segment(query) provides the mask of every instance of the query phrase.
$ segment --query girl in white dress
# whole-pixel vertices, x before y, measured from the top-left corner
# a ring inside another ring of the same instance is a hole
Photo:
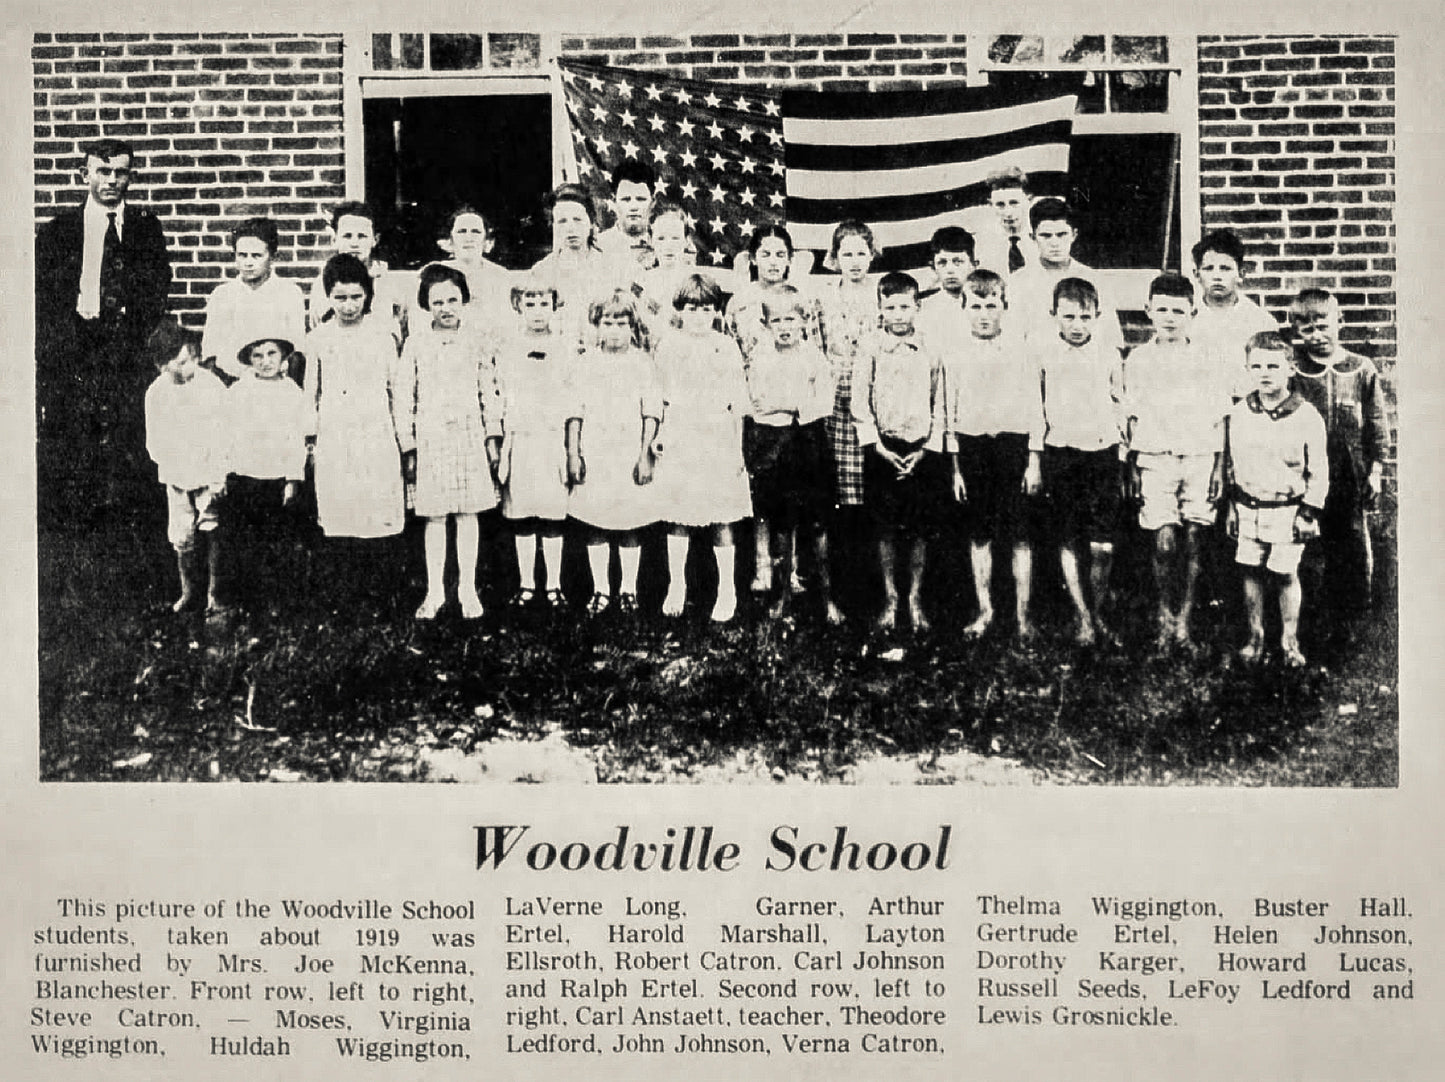
[[[568,419],[577,416],[570,385],[577,350],[552,331],[557,295],[551,287],[535,281],[522,281],[511,289],[511,302],[520,323],[496,355],[496,374],[500,404],[500,438],[492,431],[493,452],[498,456],[498,480],[502,487],[502,514],[512,526],[519,574],[519,589],[512,604],[525,607],[538,599],[535,567],[540,541],[544,578],[542,601],[555,608],[566,602],[560,586],[564,521],[568,513],[567,436]]]
[[[464,620],[481,617],[483,609],[475,589],[479,531],[478,514],[497,506],[494,450],[487,440],[487,417],[497,411],[493,368],[476,335],[465,332],[462,311],[470,296],[466,276],[455,268],[434,264],[422,269],[417,303],[431,314],[429,323],[414,329],[406,344],[403,363],[415,372],[415,393],[410,404],[409,429],[415,448],[407,458],[407,473],[414,486],[413,507],[418,516],[425,518],[426,596],[416,613],[418,619],[433,619],[445,603],[444,574],[448,549],[447,520],[454,522],[459,573],[458,598]]]
[[[731,620],[736,610],[732,523],[752,515],[749,485],[742,454],[742,425],[749,403],[742,359],[735,342],[720,330],[724,294],[714,280],[700,273],[687,277],[673,298],[681,330],[660,339],[656,356],[663,401],[656,480],[661,516],[671,524],[667,545],[670,582],[663,609],[665,615],[680,615],[686,602],[685,566],[692,530],[706,527],[711,536],[719,579],[712,619],[720,623]]]
[[[569,427],[569,473],[572,481],[570,515],[588,528],[588,555],[594,591],[589,611],[600,614],[611,606],[609,564],[615,547],[621,572],[617,600],[619,611],[635,611],[640,551],[639,530],[659,519],[653,486],[654,444],[662,409],[652,361],[641,345],[645,335],[631,292],[618,290],[589,306],[588,319],[593,330],[591,347],[578,360],[574,390],[577,412]]]

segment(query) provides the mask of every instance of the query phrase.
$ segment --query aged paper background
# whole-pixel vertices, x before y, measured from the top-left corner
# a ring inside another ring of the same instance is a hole
[[[453,1078],[481,1070],[507,1078],[559,1078],[577,1073],[568,1060],[474,1060],[469,1066],[347,1065],[338,1060],[261,1063],[171,1060],[159,1072],[130,1061],[41,1059],[29,1053],[30,930],[54,917],[54,898],[67,895],[201,899],[270,896],[477,899],[480,913],[495,914],[501,893],[548,889],[614,901],[630,890],[697,891],[667,882],[479,874],[472,869],[474,823],[529,823],[558,835],[602,836],[619,822],[654,833],[669,825],[710,824],[746,845],[748,870],[709,887],[719,912],[740,912],[759,893],[841,898],[856,911],[869,893],[910,889],[949,899],[956,936],[948,1054],[943,1059],[865,1062],[847,1068],[865,1076],[1119,1079],[1420,1079],[1441,1077],[1445,915],[1440,606],[1445,599],[1436,540],[1445,535],[1445,503],[1434,493],[1442,451],[1440,345],[1442,86],[1434,35],[1445,25],[1435,4],[1292,4],[1266,10],[1019,4],[996,16],[1009,29],[1105,20],[1109,29],[1398,33],[1401,477],[1401,783],[1397,791],[1246,791],[1225,789],[715,788],[554,787],[40,785],[36,779],[33,482],[31,450],[29,44],[32,31],[65,29],[338,28],[396,20],[398,10],[431,29],[476,23],[605,31],[692,32],[704,29],[940,29],[965,20],[953,5],[659,5],[653,10],[612,2],[579,7],[550,2],[531,11],[458,5],[449,10],[374,4],[148,6],[11,5],[4,35],[4,237],[6,362],[0,372],[6,450],[3,603],[7,642],[0,819],[6,860],[0,924],[5,994],[0,1009],[0,1073],[9,1078],[339,1078],[365,1069],[378,1077]],[[1042,1027],[999,1032],[971,1026],[967,940],[980,892],[1062,898],[1081,906],[1090,894],[1210,896],[1239,906],[1253,896],[1329,898],[1345,905],[1360,895],[1409,896],[1414,911],[1415,1008],[1348,1013],[1282,1008],[1230,1015],[1198,1013],[1179,1030],[1090,1032]],[[761,871],[764,838],[780,822],[826,834],[836,824],[907,841],[953,824],[953,868],[923,885],[818,876],[802,882]],[[717,1056],[715,1062],[608,1059],[600,1078],[684,1069],[700,1078],[838,1074],[838,1062],[773,1059],[760,1065]],[[485,1019],[474,1044],[489,1047]]]

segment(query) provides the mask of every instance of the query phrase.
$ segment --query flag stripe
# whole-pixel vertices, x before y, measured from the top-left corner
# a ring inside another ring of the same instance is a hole
[[[891,261],[899,254],[893,249],[920,244],[926,249],[935,230],[946,225],[968,226],[964,207],[924,217],[916,217],[900,221],[880,221],[870,223],[879,249],[886,248]],[[790,221],[788,228],[796,246],[800,248],[826,250],[830,247],[833,231],[839,219],[813,223]]]
[[[1021,147],[1050,144],[1068,145],[1072,130],[1072,120],[1062,119],[1043,124],[1027,126],[1013,131],[971,138],[932,142],[869,144],[816,144],[793,141],[786,146],[785,159],[789,169],[847,172],[875,168],[907,168],[990,158]]]
[[[1075,108],[1076,97],[1066,96],[1035,103],[991,109],[976,113],[943,113],[925,116],[891,114],[859,119],[801,119],[785,112],[784,137],[788,143],[824,146],[870,146],[946,142],[1003,135],[1019,130],[1071,119]],[[889,99],[891,94],[869,95],[869,99]],[[793,95],[784,94],[785,110]]]
[[[1036,104],[1056,100],[1070,92],[1070,87],[1083,84],[1082,72],[1073,80],[1058,79],[1042,86],[1010,88],[1007,99],[1000,98],[998,89],[990,86],[937,88],[921,91],[854,92],[795,90],[783,90],[783,115],[794,120],[854,121],[861,120],[910,118],[910,124],[916,119],[948,114],[980,116],[1012,109],[1027,109]]]
[[[1008,165],[1017,165],[1026,172],[1067,172],[1070,146],[1065,142],[1019,148],[985,158],[960,160],[912,168],[861,169],[850,171],[817,171],[794,167],[790,156],[787,160],[787,185],[789,197],[795,200],[859,200],[932,194],[982,185],[990,173]]]

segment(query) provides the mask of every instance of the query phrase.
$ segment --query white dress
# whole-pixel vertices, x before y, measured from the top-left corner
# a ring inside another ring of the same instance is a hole
[[[326,535],[365,538],[388,536],[401,532],[406,517],[400,455],[411,447],[406,417],[413,390],[410,374],[400,363],[389,317],[370,315],[357,326],[342,325],[334,318],[320,325],[306,337],[306,393],[314,411],[314,474],[319,524]]]
[[[575,363],[575,350],[565,349],[557,336],[528,337],[518,334],[511,336],[495,362],[501,407],[503,492],[502,512],[509,519],[537,518],[561,522],[568,513],[565,434],[567,419],[580,416],[571,392],[571,370]]]
[[[639,457],[645,417],[659,417],[663,409],[650,356],[634,348],[613,354],[599,349],[585,352],[576,360],[573,385],[577,410],[582,420],[580,448],[585,467],[585,481],[572,487],[568,514],[580,521],[604,530],[623,531],[635,530],[659,520],[656,482],[638,486],[633,473]]]

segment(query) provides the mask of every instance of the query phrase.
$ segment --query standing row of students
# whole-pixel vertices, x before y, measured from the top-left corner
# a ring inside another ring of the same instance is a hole
[[[1377,492],[1385,446],[1383,402],[1370,363],[1338,349],[1338,306],[1320,290],[1301,293],[1292,312],[1299,357],[1239,292],[1245,253],[1232,234],[1211,234],[1193,251],[1203,306],[1188,279],[1161,274],[1147,298],[1153,339],[1121,358],[1119,323],[1089,270],[1071,257],[1076,225],[1062,200],[1040,199],[1029,208],[1036,261],[1009,275],[976,268],[973,238],[961,228],[941,228],[933,240],[936,289],[923,295],[911,275],[870,275],[877,252],[866,224],[840,224],[827,260],[836,277],[799,277],[789,234],[775,225],[753,233],[746,272],[691,267],[688,222],[679,208],[651,198],[647,244],[599,244],[589,193],[568,185],[553,194],[554,251],[522,277],[489,262],[486,219],[469,208],[454,214],[444,241],[451,258],[407,277],[374,260],[374,226],[364,205],[344,204],[332,219],[337,248],[312,291],[307,335],[300,291],[270,274],[275,225],[251,220],[234,231],[239,278],[216,291],[199,348],[173,327],[153,343],[163,371],[146,406],[156,433],[183,428],[202,443],[206,429],[173,418],[240,402],[262,384],[291,383],[297,408],[263,408],[267,430],[218,422],[229,448],[152,444],[172,501],[171,539],[180,556],[184,606],[200,597],[199,537],[217,537],[214,503],[239,506],[247,470],[282,483],[245,498],[251,523],[268,497],[278,510],[295,502],[296,465],[310,447],[319,525],[328,536],[384,537],[402,530],[407,503],[424,520],[428,591],[416,615],[430,619],[442,608],[449,531],[455,539],[462,616],[481,614],[475,579],[478,515],[499,505],[515,536],[520,603],[562,604],[560,565],[565,520],[580,524],[593,576],[591,611],[636,608],[640,528],[669,522],[667,614],[683,610],[689,535],[706,529],[719,571],[713,619],[726,622],[736,611],[732,525],[754,518],[754,589],[773,592],[775,613],[789,605],[799,531],[812,536],[819,599],[830,622],[843,619],[831,588],[828,527],[862,507],[873,524],[885,590],[879,625],[929,626],[923,588],[929,542],[963,510],[979,610],[965,633],[980,635],[995,621],[990,586],[995,545],[1011,550],[1018,632],[1028,636],[1033,542],[1047,517],[1083,643],[1111,636],[1108,584],[1122,498],[1140,502],[1139,525],[1155,534],[1160,643],[1188,643],[1202,541],[1226,497],[1242,530],[1238,562],[1268,568],[1282,583],[1285,659],[1299,661],[1294,545],[1321,520],[1360,536],[1365,503]],[[1299,395],[1324,405],[1331,441],[1299,422],[1299,445],[1257,439],[1258,418],[1310,417]],[[1330,464],[1353,471],[1347,510],[1325,504]],[[1272,360],[1285,363],[1298,390],[1277,401],[1267,375]],[[239,454],[239,435],[288,446],[272,456]],[[1255,593],[1250,589],[1250,654],[1258,655]],[[200,360],[235,381],[223,394]],[[906,545],[906,602],[895,583]],[[615,592],[608,578],[614,548],[622,574]],[[1278,452],[1268,469],[1250,456]]]

